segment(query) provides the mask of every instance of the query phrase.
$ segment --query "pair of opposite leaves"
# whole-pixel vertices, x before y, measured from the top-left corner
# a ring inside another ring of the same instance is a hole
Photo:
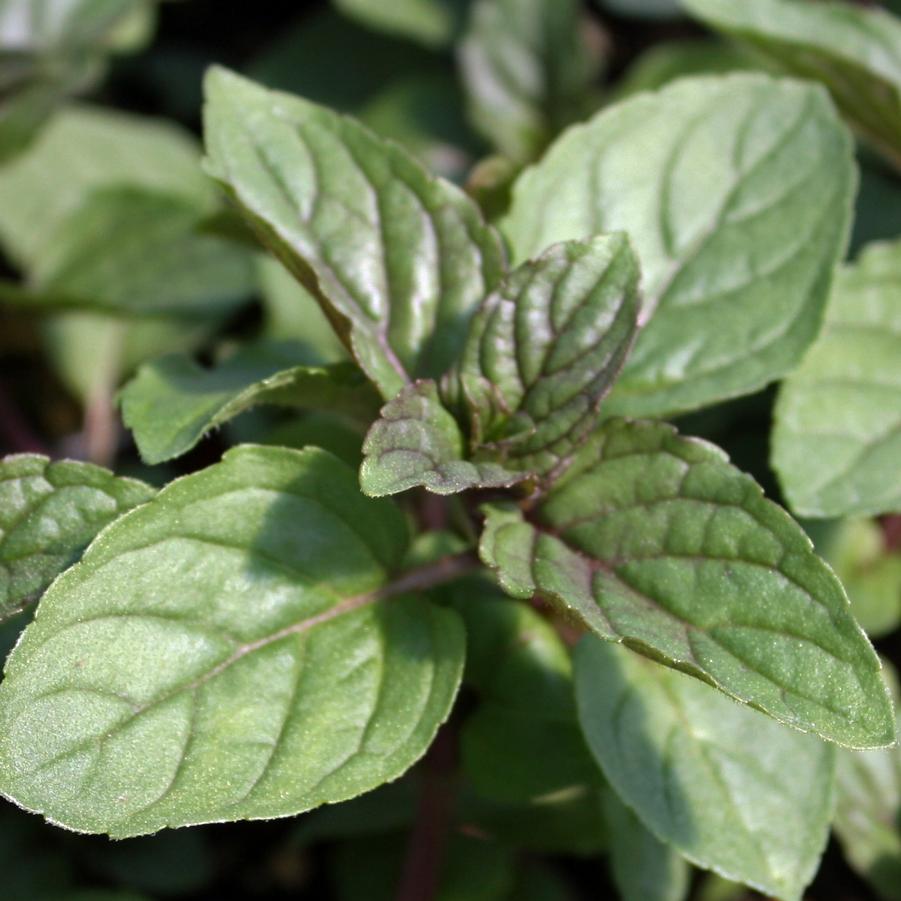
[[[75,827],[128,835],[170,824],[291,813],[358,793],[400,773],[421,754],[450,707],[462,664],[462,640],[452,614],[418,600],[375,604],[392,593],[403,545],[388,502],[366,500],[323,455],[251,448],[230,453],[222,464],[177,482],[106,531],[80,563],[54,585],[11,661],[1,695],[3,792]],[[481,553],[514,595],[542,592],[577,613],[593,630],[698,676],[781,720],[842,743],[868,747],[892,741],[894,729],[876,657],[852,618],[838,581],[814,555],[802,531],[716,450],[657,423],[611,422],[592,432],[598,401],[620,366],[634,329],[636,267],[624,238],[607,236],[558,246],[509,276],[478,312],[456,373],[479,447],[472,461],[459,454],[449,462],[547,474],[568,465],[527,519],[517,507],[490,508]],[[217,72],[212,77],[207,139],[213,166],[268,242],[350,325],[350,341],[363,367],[392,401],[373,435],[403,421],[431,429],[447,447],[460,448],[459,428],[431,386],[404,387],[405,373],[440,375],[459,355],[467,311],[502,277],[500,247],[462,195],[426,177],[413,163],[338,116]],[[755,78],[685,84],[670,94],[723,108],[730,93],[758,102],[782,96],[796,114],[814,111],[812,135],[831,124],[822,98],[813,90]],[[806,259],[804,309],[817,307],[826,250]],[[686,267],[651,277],[658,319]],[[349,159],[366,178],[365,191],[341,167]],[[845,157],[848,143],[837,128],[829,148]],[[748,199],[733,185],[729,197],[749,216]],[[299,152],[307,172],[272,170],[274,163],[297,165]],[[406,256],[374,254],[402,242]],[[390,418],[397,404],[410,401],[414,410]]]

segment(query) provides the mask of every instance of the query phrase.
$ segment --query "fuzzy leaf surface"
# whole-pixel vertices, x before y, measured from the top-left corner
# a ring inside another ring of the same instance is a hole
[[[574,614],[596,634],[691,674],[791,726],[852,747],[880,747],[894,741],[894,723],[877,656],[853,616],[840,582],[814,552],[805,533],[780,507],[765,499],[758,484],[731,465],[723,452],[704,442],[679,436],[671,426],[662,423],[613,420],[604,425],[578,453],[569,469],[526,514],[514,506],[490,505],[480,548],[482,559],[497,571],[502,586],[514,596],[529,597],[538,592]]]
[[[577,704],[586,739],[612,788],[659,839],[670,844],[691,861],[784,901],[797,901],[816,872],[828,835],[834,792],[835,749],[812,736],[801,735],[681,674],[637,657],[625,649],[586,637],[577,647],[574,658]]]
[[[499,239],[470,199],[452,184],[431,176],[398,146],[377,137],[357,122],[297,97],[268,90],[225,70],[213,68],[206,80],[205,132],[208,170],[225,186],[268,247],[315,294],[342,331],[349,331],[349,342],[358,361],[388,401],[414,377],[440,376],[459,355],[470,317],[479,301],[496,285],[504,269],[504,253]]]
[[[396,397],[382,408],[380,417],[370,428],[363,446],[364,458],[360,473],[361,488],[368,496],[379,497],[394,494],[416,487],[423,487],[432,492],[443,495],[458,493],[472,488],[509,487],[526,477],[521,473],[509,470],[494,462],[474,462],[464,459],[464,441],[456,420],[442,404],[435,381],[420,380],[402,389]]]
[[[642,94],[615,105],[564,133],[537,165],[525,171],[514,186],[512,206],[504,224],[517,262],[534,255],[551,243],[622,229],[629,235],[641,265],[645,323],[621,377],[605,405],[606,412],[632,416],[665,416],[757,390],[792,369],[819,331],[833,269],[846,245],[855,180],[851,139],[821,87],[752,74],[683,79],[657,93]]]
[[[205,369],[187,355],[169,355],[144,364],[120,394],[124,424],[132,430],[142,458],[147,463],[156,464],[182,455],[195,446],[204,435],[255,405],[266,404],[349,413],[360,416],[374,413],[378,406],[378,397],[357,368],[348,362],[324,366],[289,366],[285,360],[260,348],[246,348],[212,369]]]
[[[684,0],[687,11],[711,27],[741,41],[788,72],[802,78],[821,81],[830,91],[837,105],[860,133],[888,156],[896,166],[901,166],[901,21],[883,9],[836,2],[809,3],[786,0]]]
[[[773,463],[791,508],[802,515],[827,517],[901,511],[901,292],[901,242],[868,245],[856,264],[839,269],[831,296],[823,333],[797,370],[783,384],[774,414]]]
[[[467,94],[469,115],[475,127],[507,157],[515,162],[528,162],[537,157],[560,130],[583,116],[589,109],[592,83],[598,71],[600,39],[593,40],[579,0],[477,0],[470,9],[468,25],[459,49],[461,72]]]
[[[465,640],[457,616],[406,593],[403,583],[389,581],[406,547],[403,516],[387,502],[367,500],[359,492],[353,471],[324,451],[242,446],[227,453],[221,463],[173,482],[147,504],[124,517],[95,541],[83,559],[52,586],[8,663],[0,697],[0,790],[20,805],[74,829],[126,837],[177,825],[285,816],[357,795],[399,776],[423,753],[450,709],[461,675]]]
[[[470,410],[472,442],[481,457],[496,456],[512,468],[546,474],[564,462],[592,430],[597,421],[599,405],[619,373],[636,332],[639,303],[637,262],[625,235],[617,234],[552,246],[536,260],[523,264],[507,276],[496,291],[487,297],[474,317],[460,366],[460,383]]]
[[[125,512],[150,499],[155,492],[151,487],[134,479],[118,477],[102,467],[74,461],[52,461],[38,453],[6,456],[0,463],[0,620],[18,611],[27,603],[40,595],[55,577],[78,558],[82,551],[102,528]]]

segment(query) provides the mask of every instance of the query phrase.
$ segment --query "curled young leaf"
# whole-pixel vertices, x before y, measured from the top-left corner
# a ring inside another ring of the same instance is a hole
[[[82,551],[102,528],[130,509],[149,500],[155,492],[151,487],[134,479],[117,477],[107,470],[92,464],[73,461],[52,461],[37,453],[6,456],[0,463],[0,620],[18,612],[25,604],[39,596],[55,577],[78,558]]]
[[[846,245],[855,180],[851,137],[838,118],[826,92],[818,86],[750,74],[683,79],[657,93],[642,94],[610,107],[584,124],[569,129],[538,163],[518,178],[505,227],[517,261],[527,259],[555,242],[618,230],[627,231],[642,267],[643,326],[618,384],[605,403],[605,412],[633,416],[664,416],[754,391],[791,370],[819,331],[833,269]]]
[[[669,424],[613,420],[604,425],[580,451],[566,472],[527,513],[513,507],[490,507],[480,550],[484,561],[497,570],[501,584],[508,592],[525,598],[539,592],[571,612],[597,634],[691,674],[791,726],[852,747],[881,747],[894,741],[894,723],[877,656],[853,616],[840,582],[815,553],[803,530],[712,445],[679,436]]]
[[[431,176],[399,146],[381,139],[356,122],[298,97],[270,91],[224,69],[213,68],[206,79],[205,131],[208,169],[232,195],[263,241],[318,298],[341,332],[349,331],[349,343],[359,362],[387,401],[416,376],[433,377],[442,374],[459,356],[470,317],[480,299],[497,284],[504,270],[504,252],[498,236],[483,220],[474,202],[452,184]]]
[[[460,366],[459,377],[472,422],[472,444],[479,458],[498,458],[511,468],[545,474],[563,464],[596,425],[599,405],[618,375],[636,332],[639,301],[637,263],[625,234],[598,236],[583,242],[572,241],[553,246],[536,259],[517,267],[483,302],[472,323]]]
[[[360,473],[361,488],[368,496],[379,497],[394,494],[416,487],[423,487],[432,492],[447,495],[475,488],[492,488],[509,487],[525,478],[525,474],[509,470],[494,462],[474,462],[464,459],[464,443],[457,421],[442,404],[435,381],[420,380],[402,389],[399,395],[382,408],[380,417],[370,428],[363,446],[364,458]]]
[[[82,561],[56,581],[10,659],[0,689],[0,791],[20,805],[73,829],[122,837],[204,822],[286,816],[354,796],[401,775],[424,752],[450,708],[461,676],[465,640],[457,615],[410,595],[411,581],[389,581],[406,548],[405,519],[390,503],[362,497],[352,470],[324,451],[244,446],[228,452],[221,463],[171,483],[149,503],[120,519],[94,542]]]

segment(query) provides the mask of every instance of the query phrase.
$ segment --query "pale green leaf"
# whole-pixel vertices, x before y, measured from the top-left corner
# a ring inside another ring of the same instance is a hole
[[[255,288],[251,253],[236,244],[199,230],[206,211],[183,197],[135,187],[104,188],[87,194],[82,204],[60,222],[48,247],[32,267],[27,287],[17,296],[4,289],[0,297],[34,311],[54,312],[60,308],[84,309],[129,316],[168,315],[197,317],[223,315],[248,298]]]
[[[73,829],[122,837],[153,832],[163,827],[215,821],[279,817],[350,798],[399,776],[423,753],[449,711],[463,670],[464,638],[458,617],[408,593],[409,581],[388,581],[405,551],[406,529],[402,515],[387,502],[362,497],[353,471],[325,452],[244,446],[228,452],[221,463],[171,483],[149,503],[118,520],[92,544],[82,561],[55,582],[10,658],[0,690],[0,790],[21,806]]]
[[[547,474],[560,467],[591,431],[598,418],[598,408],[619,373],[635,335],[639,304],[637,263],[626,236],[619,234],[552,246],[536,260],[523,264],[507,276],[496,291],[487,297],[474,317],[459,369],[462,390],[471,411],[471,442],[481,458],[499,459],[511,468]]]
[[[125,425],[132,430],[142,458],[146,463],[155,464],[182,455],[196,445],[206,433],[256,405],[265,404],[341,412],[360,417],[371,417],[378,408],[378,397],[357,368],[348,362],[329,366],[291,366],[282,356],[262,348],[248,347],[212,369],[205,369],[185,355],[173,355],[160,358],[144,365],[122,391],[120,397]]]
[[[509,487],[526,477],[495,462],[474,462],[464,459],[464,441],[456,420],[442,404],[435,381],[419,380],[405,388],[382,408],[380,416],[371,426],[363,445],[364,459],[360,472],[360,485],[368,496],[379,497],[394,494],[419,486],[438,494],[455,494],[472,488]]]
[[[503,251],[497,234],[483,222],[475,204],[453,185],[430,176],[398,146],[380,139],[354,121],[297,97],[269,91],[224,69],[212,69],[207,78],[205,120],[208,169],[228,190],[265,242],[320,301],[348,338],[357,359],[388,401],[415,376],[440,376],[459,355],[470,317],[480,299],[497,284],[504,267]]]
[[[843,2],[800,2],[793,0],[684,0],[686,10],[712,27],[742,41],[764,57],[796,76],[821,81],[827,86],[840,109],[861,133],[888,156],[897,166],[901,166],[901,21],[882,9]]]
[[[716,871],[784,901],[798,901],[816,871],[827,840],[834,793],[835,749],[812,736],[801,735],[677,672],[646,661],[621,648],[586,637],[576,649],[574,660],[578,709],[586,739],[612,787],[648,829],[700,867]]]
[[[336,6],[345,14],[375,29],[415,39],[428,46],[440,46],[448,43],[453,35],[463,3],[459,0],[393,0],[387,3],[382,0],[334,0]]]
[[[901,511],[901,292],[901,242],[870,245],[855,264],[839,269],[830,299],[824,331],[798,369],[784,382],[774,413],[773,463],[791,508],[805,516],[833,516]]]
[[[896,747],[883,750],[860,752],[841,751],[838,755],[836,805],[834,826],[848,861],[876,890],[879,896],[887,901],[901,901],[901,748]],[[901,735],[901,715],[898,722]]]
[[[37,598],[57,575],[78,559],[83,550],[100,530],[123,513],[151,498],[154,492],[149,486],[132,479],[116,477],[107,470],[91,464],[72,461],[52,461],[36,453],[6,456],[0,463],[0,620],[20,610],[26,603]]]
[[[125,185],[177,195],[208,211],[215,204],[212,187],[199,168],[199,152],[191,136],[171,123],[83,106],[72,106],[56,114],[27,152],[0,170],[0,242],[17,264],[30,272],[55,241],[60,223],[82,205],[87,195],[95,189]]]
[[[789,725],[851,747],[880,747],[893,741],[894,725],[877,657],[853,616],[841,585],[828,566],[815,555],[806,534],[782,509],[764,498],[758,484],[729,464],[724,453],[702,441],[680,437],[669,424],[612,420],[599,430],[577,455],[568,471],[528,510],[490,505],[480,551],[508,592],[526,598],[538,592],[568,610],[601,637],[618,642],[712,684]]]
[[[560,130],[589,111],[592,98],[592,83],[598,73],[602,40],[592,32],[578,0],[475,0],[470,11],[468,25],[459,49],[462,78],[467,91],[469,115],[477,129],[506,156],[518,162],[527,162],[537,157]]]
[[[754,391],[793,368],[819,331],[833,268],[845,247],[855,181],[851,140],[821,87],[752,74],[686,78],[655,94],[642,94],[609,108],[584,125],[573,127],[515,185],[511,210],[504,223],[517,260],[527,259],[551,243],[616,230],[628,232],[641,265],[645,325],[605,410],[626,415],[668,415]]]
[[[683,857],[670,845],[661,841],[645,827],[632,810],[624,804],[609,786],[602,791],[601,802],[610,839],[610,863],[611,873],[623,901],[682,901],[689,894],[690,868]]]

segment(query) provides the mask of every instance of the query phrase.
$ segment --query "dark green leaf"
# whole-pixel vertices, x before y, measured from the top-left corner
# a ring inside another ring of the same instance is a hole
[[[123,513],[151,498],[155,492],[149,486],[136,480],[117,477],[101,467],[74,461],[51,461],[37,453],[6,456],[0,463],[0,619],[6,618],[40,595],[57,575],[74,562],[99,531]]]
[[[490,506],[480,550],[483,560],[495,569],[505,590],[523,598],[539,592],[574,614],[594,632],[700,678],[789,725],[851,747],[880,747],[893,741],[894,725],[878,659],[852,614],[843,589],[831,570],[814,554],[809,539],[782,509],[764,498],[757,483],[730,465],[724,453],[700,440],[682,438],[667,424],[613,420],[601,428],[577,455],[561,479],[526,513],[514,507]]]
[[[523,479],[524,475],[493,462],[472,462],[464,459],[464,442],[457,422],[442,404],[434,380],[421,380],[403,388],[397,396],[382,408],[380,417],[372,426],[363,445],[364,459],[360,472],[360,485],[368,496],[379,497],[394,494],[419,486],[438,494],[454,494],[473,488],[508,487]]]
[[[483,459],[498,458],[511,468],[548,474],[564,463],[597,423],[599,405],[620,371],[635,334],[639,304],[637,263],[626,236],[618,234],[552,246],[534,262],[527,262],[508,275],[496,291],[485,299],[473,321],[460,366],[460,382],[470,409],[472,442]]]
[[[819,330],[833,269],[846,244],[854,182],[851,140],[822,88],[753,74],[683,79],[656,94],[642,94],[607,109],[586,124],[572,128],[517,182],[505,227],[518,261],[532,256],[551,243],[616,230],[628,232],[641,265],[645,325],[604,411],[636,416],[673,414],[756,390],[794,367]]]
[[[774,414],[773,463],[791,508],[805,516],[831,516],[901,511],[901,351],[901,242],[870,245],[855,264],[839,270],[830,300],[824,332],[799,367],[783,384]]]
[[[145,462],[155,464],[184,454],[198,443],[205,434],[255,405],[266,404],[343,412],[360,417],[372,416],[378,407],[378,397],[357,368],[348,362],[329,366],[290,366],[286,359],[265,349],[249,347],[212,369],[205,369],[187,356],[177,355],[163,357],[144,365],[120,395],[125,425],[133,431],[138,448]]]
[[[468,95],[468,108],[473,124],[504,154],[517,162],[527,162],[537,157],[560,130],[586,113],[592,104],[592,83],[598,74],[602,39],[592,32],[579,0],[475,0],[460,51],[461,71]]]
[[[685,0],[685,9],[712,27],[740,40],[793,75],[822,81],[828,87],[841,110],[860,132],[899,166],[901,162],[901,21],[879,8],[841,2],[812,3],[788,0]]]
[[[176,481],[104,532],[81,561],[53,585],[9,660],[0,690],[0,790],[19,804],[71,828],[123,837],[199,822],[285,816],[355,796],[399,776],[423,753],[450,709],[461,675],[465,640],[457,616],[406,593],[405,583],[387,581],[406,549],[404,517],[387,502],[367,500],[359,492],[353,471],[324,452],[245,446],[228,452],[219,464]]]
[[[431,177],[398,146],[382,141],[359,124],[302,99],[266,90],[223,69],[213,69],[207,78],[206,135],[209,171],[227,188],[266,242],[349,333],[350,346],[387,401],[415,376],[440,376],[459,355],[468,321],[479,300],[497,283],[503,271],[503,252],[497,235],[485,224],[473,202],[449,183]]]
[[[588,743],[614,790],[635,812],[646,827],[697,865],[711,869],[785,901],[797,901],[815,873],[827,839],[832,810],[835,748],[783,727],[755,711],[733,703],[696,680],[638,657],[624,649],[586,637],[575,651],[575,671],[579,714]]]

